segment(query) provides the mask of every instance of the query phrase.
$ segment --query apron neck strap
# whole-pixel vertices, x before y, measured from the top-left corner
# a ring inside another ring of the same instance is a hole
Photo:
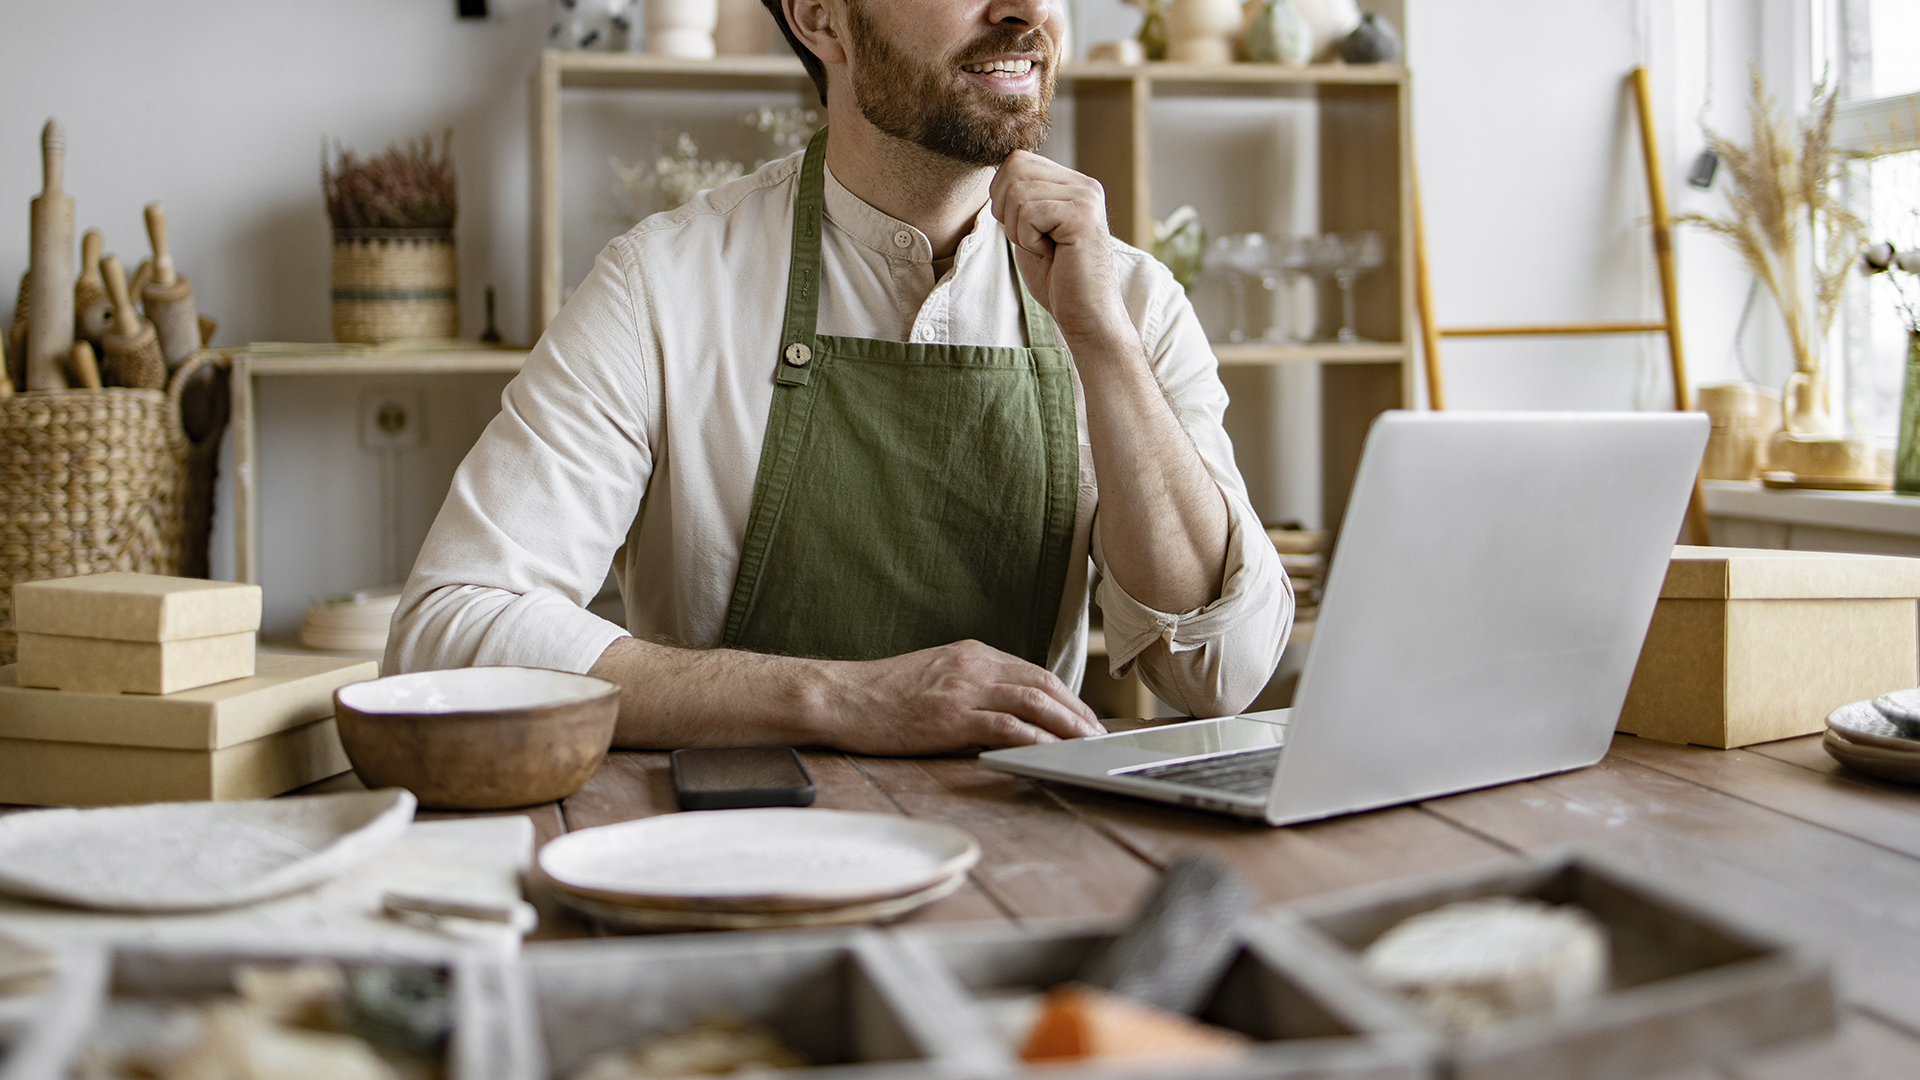
[[[806,384],[811,358],[817,347],[818,288],[824,207],[826,127],[814,134],[803,157],[794,214],[787,296],[781,346],[783,363],[779,365],[778,382]],[[1051,348],[1056,346],[1051,320],[1029,291],[1019,271],[1010,239],[1008,243],[1009,265],[1018,290],[1029,348]]]

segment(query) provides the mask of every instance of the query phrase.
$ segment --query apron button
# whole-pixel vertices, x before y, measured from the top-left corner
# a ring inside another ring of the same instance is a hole
[[[788,346],[784,354],[787,363],[796,367],[804,367],[810,362],[812,353],[810,347],[803,343],[795,342]]]

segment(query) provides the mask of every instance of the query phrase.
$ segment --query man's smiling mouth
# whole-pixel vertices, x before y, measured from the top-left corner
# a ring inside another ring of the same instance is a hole
[[[963,71],[978,74],[1008,74],[1018,76],[1026,75],[1034,68],[1034,62],[1030,60],[995,60],[977,64],[963,65]]]

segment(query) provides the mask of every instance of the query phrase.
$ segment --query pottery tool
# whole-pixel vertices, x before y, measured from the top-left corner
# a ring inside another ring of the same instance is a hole
[[[1244,885],[1227,869],[1207,858],[1182,857],[1167,868],[1160,883],[1134,920],[1107,948],[1090,957],[1077,974],[1075,980],[1171,1011],[1194,1014],[1204,1007],[1239,948],[1234,925],[1252,908],[1251,897]]]
[[[26,357],[26,388],[30,390],[63,389],[66,385],[60,369],[73,343],[74,213],[73,200],[61,190],[66,139],[57,121],[50,119],[43,130],[43,192],[31,202],[31,247]]]
[[[103,380],[112,385],[157,389],[164,387],[167,375],[166,364],[152,323],[136,314],[128,291],[123,268],[116,256],[108,255],[102,259],[101,267],[114,310],[114,325],[103,338],[104,361],[101,365]]]
[[[153,249],[153,281],[142,290],[141,297],[146,317],[154,324],[162,352],[170,370],[177,367],[202,346],[190,279],[176,273],[168,247],[167,220],[162,204],[155,202],[145,206],[145,218]]]
[[[103,235],[98,229],[89,229],[83,235],[81,242],[81,271],[74,288],[75,336],[85,340],[97,349],[105,334],[112,326],[112,306],[100,274],[99,263],[103,248]]]
[[[87,341],[83,339],[75,342],[69,358],[69,375],[72,386],[88,389],[102,389],[102,383],[93,346]]]
[[[10,398],[13,392],[13,387],[6,361],[9,354],[4,347],[4,343],[0,343],[0,401],[4,401]]]

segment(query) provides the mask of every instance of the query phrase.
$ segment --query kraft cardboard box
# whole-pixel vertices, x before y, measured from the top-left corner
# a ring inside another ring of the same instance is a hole
[[[258,586],[157,575],[115,572],[19,583],[13,589],[13,628],[18,634],[16,684],[23,686],[92,693],[168,694],[253,675],[255,633],[261,621],[261,591]]]
[[[1916,598],[1920,598],[1920,559],[1815,552],[1676,546],[1617,730],[1661,740],[1727,748],[1820,732],[1827,715],[1841,705],[1916,685]]]
[[[374,661],[260,653],[253,676],[168,695],[132,695],[59,691],[18,686],[14,666],[0,667],[0,803],[36,805],[97,805],[207,799],[266,798],[347,771],[350,767],[334,728],[333,690],[379,676]]]

